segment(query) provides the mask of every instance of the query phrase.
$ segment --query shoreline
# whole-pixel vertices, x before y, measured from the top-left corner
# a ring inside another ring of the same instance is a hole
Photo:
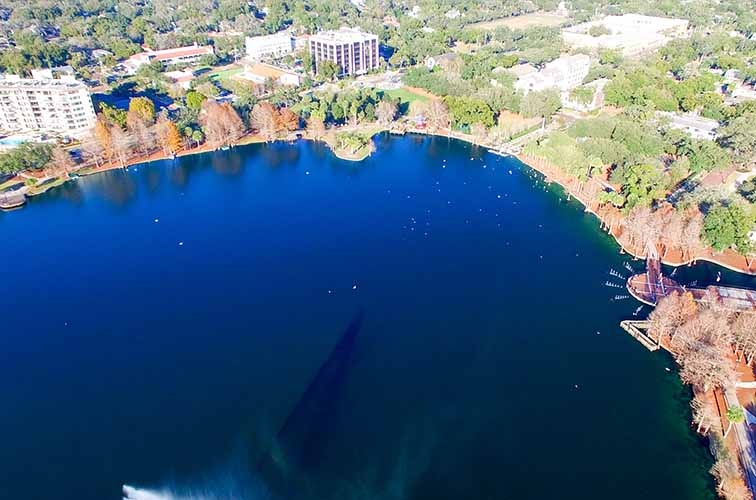
[[[601,229],[605,226],[609,228],[606,232],[615,240],[622,253],[626,253],[636,259],[644,259],[644,252],[633,248],[628,242],[622,241],[622,231],[617,231],[615,225],[622,216],[619,211],[602,214],[600,210],[590,205],[572,185],[575,180],[571,179],[554,166],[548,165],[545,161],[519,153],[511,157],[544,176],[547,182],[554,182],[563,188],[568,195],[568,200],[573,197],[584,207],[584,211],[593,215],[599,220]],[[745,265],[735,264],[732,260],[746,261],[745,257],[739,256],[729,249],[718,255],[712,254],[709,248],[705,253],[697,254],[686,259],[681,256],[674,258],[678,252],[660,253],[660,259],[663,264],[674,267],[691,266],[700,260],[749,276],[756,276],[756,260]],[[161,151],[147,156],[131,158],[124,166],[108,163],[84,172],[80,171],[74,172],[81,176],[87,176],[118,169],[123,169],[148,163],[199,154],[217,152],[220,148],[211,148],[206,143],[197,147],[181,151],[172,156]],[[472,136],[446,129],[436,131],[407,129],[406,133],[460,140],[474,146],[483,147],[489,152],[503,156],[492,147],[477,143]],[[330,145],[327,140],[308,137],[305,132],[298,140],[307,140],[326,144],[334,156],[340,160],[358,163],[370,157],[374,151],[370,149],[362,158],[349,158],[338,154],[335,148]],[[290,138],[277,138],[267,142],[256,134],[248,133],[240,138],[232,147],[271,142],[292,142]],[[63,182],[50,182],[50,187],[27,195],[28,197],[37,196],[72,179],[68,178]],[[372,125],[368,128],[371,138],[383,132],[390,132],[391,129],[383,128],[377,129]]]
[[[545,176],[547,182],[555,182],[565,190],[569,197],[574,197],[584,208],[585,212],[589,213],[598,218],[602,226],[610,227],[606,232],[615,240],[622,252],[626,253],[636,259],[645,259],[645,251],[640,251],[622,239],[623,231],[617,231],[614,226],[617,221],[607,215],[621,217],[618,211],[611,213],[611,209],[606,210],[607,214],[603,214],[592,206],[571,187],[572,181],[558,171],[557,167],[549,166],[542,160],[521,153],[514,156],[523,164]],[[747,261],[745,257],[739,255],[728,249],[718,255],[714,255],[709,248],[703,253],[699,253],[686,258],[678,252],[660,252],[660,260],[662,264],[674,267],[679,267],[693,265],[700,260],[723,267],[729,270],[751,276],[756,276],[756,262],[751,262],[743,266],[737,265],[724,259]]]

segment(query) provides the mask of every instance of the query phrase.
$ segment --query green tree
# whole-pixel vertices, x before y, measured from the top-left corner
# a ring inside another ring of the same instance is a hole
[[[603,35],[607,35],[612,33],[609,29],[602,25],[596,25],[591,27],[590,27],[588,31],[588,34],[593,37],[599,37]]]
[[[0,154],[0,174],[6,175],[10,175],[29,170],[41,168],[48,164],[52,157],[52,146],[46,144],[24,143],[6,153]]]
[[[738,189],[739,194],[751,203],[756,203],[756,182],[752,179],[742,183]]]
[[[599,52],[599,63],[606,65],[617,66],[620,62],[622,57],[620,50],[604,49],[600,49]]]
[[[326,60],[318,62],[317,67],[318,75],[322,76],[326,80],[330,81],[340,74],[340,68],[337,64],[332,61]]]
[[[153,101],[147,97],[135,97],[130,99],[128,113],[131,113],[145,123],[152,123],[155,119],[155,107]]]
[[[188,91],[185,98],[187,107],[193,110],[197,110],[201,109],[202,103],[206,100],[206,96],[198,92],[194,91]]]
[[[590,87],[581,86],[573,89],[570,93],[570,98],[582,105],[588,105],[592,103],[594,96],[594,89]]]
[[[668,184],[668,180],[659,168],[650,164],[639,164],[628,167],[625,171],[625,179],[622,191],[626,198],[627,202],[627,208],[631,209],[636,206],[649,206],[656,200],[663,198]]]
[[[725,440],[726,439],[734,424],[739,424],[745,421],[745,414],[743,408],[739,406],[731,406],[726,410],[726,415],[728,422],[728,427],[724,435]]]
[[[689,158],[690,162],[691,171],[695,173],[706,171],[711,171],[729,166],[731,160],[728,152],[716,143],[708,140],[699,140],[697,141],[692,141],[682,147],[681,152]]]
[[[523,116],[530,118],[534,117],[549,118],[561,108],[561,100],[558,91],[554,89],[548,89],[546,90],[529,92],[522,100],[520,106],[520,111]]]
[[[722,145],[732,150],[733,154],[733,158],[737,163],[744,164],[750,164],[756,156],[756,112],[752,112],[743,115],[733,120],[719,131],[719,140]]]
[[[468,97],[459,97],[447,96],[444,101],[448,108],[452,123],[456,127],[468,127],[474,123],[479,123],[490,129],[494,124],[494,114],[489,105],[480,99]]]
[[[732,248],[744,255],[751,250],[751,243],[748,234],[752,227],[753,222],[741,205],[733,203],[726,205],[720,203],[710,209],[705,216],[703,230],[703,234],[706,241],[713,249],[720,252],[728,248]]]
[[[100,111],[107,121],[120,127],[121,128],[125,128],[127,119],[127,112],[118,108],[110,106],[105,103],[100,103]]]

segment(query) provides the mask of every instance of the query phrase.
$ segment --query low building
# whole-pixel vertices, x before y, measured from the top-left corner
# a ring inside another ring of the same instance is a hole
[[[91,55],[94,59],[99,61],[99,60],[104,58],[107,57],[112,57],[113,53],[109,51],[102,49],[95,49],[91,51]]]
[[[155,62],[160,62],[165,65],[182,64],[196,64],[203,56],[215,54],[212,46],[200,46],[196,44],[195,45],[171,49],[159,50],[156,51],[148,49],[141,53],[130,56],[123,64],[129,69],[135,71],[143,65]]]
[[[259,85],[263,85],[269,82],[277,85],[296,86],[300,85],[301,81],[301,76],[296,72],[277,67],[267,64],[255,62],[250,64],[246,64],[242,73],[235,75],[235,78],[252,82]]]
[[[33,69],[31,71],[32,79],[37,79],[41,80],[48,79],[56,79],[73,80],[75,77],[75,71],[69,64],[64,66],[54,67],[53,68]]]
[[[425,65],[428,70],[433,70],[436,66],[440,67],[445,70],[447,70],[459,60],[460,60],[460,56],[454,53],[449,53],[436,56],[428,56],[425,61]]]
[[[272,59],[279,58],[292,53],[295,48],[295,41],[291,34],[286,32],[269,35],[250,37],[246,37],[245,42],[246,57],[253,60]]]
[[[183,70],[169,71],[163,73],[163,75],[173,83],[177,85],[186,90],[187,90],[191,87],[191,83],[195,78],[194,71],[187,69]]]
[[[532,65],[528,63],[524,63],[522,64],[518,64],[509,68],[505,70],[511,74],[517,79],[525,77],[533,73],[537,73],[539,70]]]
[[[577,55],[563,56],[545,65],[543,70],[535,72],[529,72],[518,78],[514,85],[516,89],[521,91],[526,94],[532,91],[539,91],[554,88],[562,92],[568,91],[580,85],[589,72],[591,63],[590,57],[584,54],[575,54]]]
[[[601,20],[587,22],[563,29],[562,35],[566,44],[574,48],[603,49],[610,49],[620,51],[624,57],[633,57],[659,48],[667,44],[671,39],[686,36],[689,24],[688,20],[639,15],[635,14],[626,14],[621,16],[607,16]]]
[[[669,119],[669,124],[671,128],[683,131],[692,138],[702,140],[715,140],[717,136],[716,132],[719,126],[719,122],[717,120],[705,118],[693,113],[687,113],[683,114],[667,112],[657,112],[657,115]]]
[[[339,69],[339,76],[364,74],[380,67],[378,36],[363,32],[359,29],[342,27],[340,30],[323,32],[313,35],[309,39],[309,50],[315,65],[315,71],[319,73],[320,65],[323,61],[331,61],[336,64]]]
[[[59,78],[45,78],[23,79],[15,75],[8,75],[0,80],[0,130],[11,132],[43,132],[61,136],[80,137],[86,134],[95,125],[96,117],[89,91],[84,83],[75,80],[72,76],[64,75]]]
[[[741,82],[741,72],[736,69],[729,69],[724,72],[724,79],[726,83],[732,84]]]
[[[756,100],[756,89],[755,87],[740,83],[733,86],[730,96],[727,98],[728,103],[735,104],[745,101],[750,100]]]

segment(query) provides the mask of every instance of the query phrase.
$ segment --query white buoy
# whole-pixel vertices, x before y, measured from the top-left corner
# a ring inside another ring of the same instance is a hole
[[[183,246],[184,242],[182,241],[178,243],[179,246]]]
[[[159,221],[159,220],[157,217],[155,220],[154,218],[154,223],[158,223]]]
[[[357,284],[354,284],[352,288],[354,290],[358,289],[357,288]]]

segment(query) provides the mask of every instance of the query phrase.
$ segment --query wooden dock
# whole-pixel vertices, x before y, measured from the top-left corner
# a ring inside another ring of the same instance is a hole
[[[707,304],[715,304],[728,309],[743,312],[756,312],[756,291],[747,289],[714,285],[703,288],[694,288],[686,287],[667,277],[662,274],[660,263],[658,259],[648,258],[646,272],[632,276],[628,279],[626,286],[629,293],[639,301],[655,307],[660,299],[673,293],[690,293],[697,302]]]
[[[625,320],[620,322],[620,326],[651,352],[658,350],[661,347],[647,335],[646,332],[650,326],[650,322],[646,320],[641,321]]]

